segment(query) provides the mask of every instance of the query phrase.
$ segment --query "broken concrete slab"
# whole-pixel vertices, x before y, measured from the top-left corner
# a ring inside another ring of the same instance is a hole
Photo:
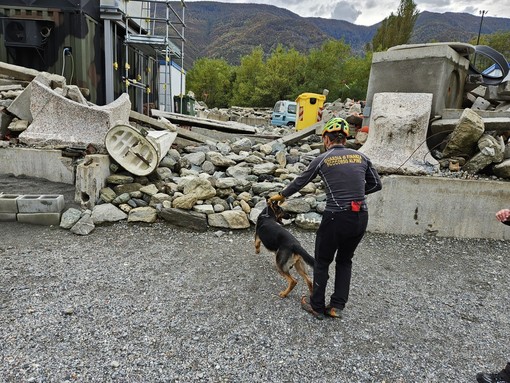
[[[47,86],[37,81],[32,81],[31,112],[34,119],[28,128],[19,135],[20,142],[32,146],[81,147],[85,147],[91,144],[100,152],[104,151],[106,132],[118,122],[128,122],[131,103],[128,95],[124,92],[116,101],[104,106],[86,106],[65,98]]]
[[[24,67],[15,65],[0,61],[0,74],[11,77],[21,80],[32,81],[40,72],[34,69]]]
[[[90,209],[94,207],[100,195],[101,190],[106,186],[106,178],[111,175],[110,166],[111,161],[109,155],[94,154],[85,156],[82,162],[81,162],[76,166],[75,201],[80,203],[81,206]]]
[[[433,173],[439,164],[430,154],[426,144],[426,140],[433,96],[431,93],[379,93],[375,94],[370,122],[370,133],[365,144],[358,150],[367,155],[380,173],[416,175]]]
[[[74,184],[75,175],[75,171],[72,158],[63,157],[60,150],[41,149],[14,147],[7,147],[5,148],[0,148],[0,174],[12,174],[16,176],[24,175],[46,179],[55,182],[69,184]]]
[[[32,122],[33,118],[31,107],[32,87],[32,82],[35,81],[37,81],[53,89],[56,86],[64,86],[66,81],[64,77],[44,72],[41,72],[36,75],[34,79],[29,85],[25,87],[21,93],[14,100],[8,107],[8,111],[20,119],[25,120]]]

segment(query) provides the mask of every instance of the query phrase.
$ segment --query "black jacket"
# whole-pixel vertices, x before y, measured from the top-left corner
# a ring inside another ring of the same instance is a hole
[[[346,148],[342,145],[335,145],[314,159],[305,171],[287,186],[281,193],[283,196],[288,197],[295,193],[319,175],[324,182],[327,196],[326,210],[331,211],[341,211],[350,206],[352,201],[361,201],[365,203],[366,195],[381,190],[382,186],[379,175],[368,158],[364,154],[353,149]]]

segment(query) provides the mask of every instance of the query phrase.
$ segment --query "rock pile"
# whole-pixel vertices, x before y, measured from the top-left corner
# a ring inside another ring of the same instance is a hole
[[[92,210],[81,212],[71,208],[63,214],[61,226],[78,234],[87,234],[102,223],[126,219],[130,222],[154,223],[159,217],[174,224],[201,231],[211,227],[226,229],[240,229],[249,228],[251,223],[255,223],[258,216],[265,205],[265,198],[279,191],[300,173],[321,150],[312,147],[315,143],[305,143],[297,147],[287,148],[276,141],[265,144],[255,144],[248,138],[240,138],[230,142],[222,142],[215,145],[189,146],[178,149],[171,149],[154,172],[146,177],[133,176],[121,170],[106,179],[107,186],[100,191],[100,199]],[[316,179],[287,201],[284,206],[286,211],[297,214],[295,222],[300,227],[315,228],[325,207],[325,196],[320,179]]]

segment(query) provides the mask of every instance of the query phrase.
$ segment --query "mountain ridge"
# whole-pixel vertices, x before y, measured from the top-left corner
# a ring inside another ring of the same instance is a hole
[[[370,26],[357,25],[347,21],[312,17],[302,17],[288,10],[271,5],[246,3],[228,3],[199,1],[186,3],[185,54],[184,59],[186,68],[191,68],[195,60],[203,57],[225,59],[230,65],[239,65],[241,58],[249,54],[256,46],[261,46],[267,55],[280,43],[287,48],[292,48],[306,54],[311,49],[317,49],[328,39],[341,39],[352,47],[353,54],[363,54],[366,44],[370,43],[381,23]],[[480,26],[480,17],[465,13],[437,13],[424,11],[419,14],[409,43],[445,42],[449,41],[466,42],[477,36]],[[500,31],[510,31],[510,19],[484,16],[481,34],[488,34]],[[176,7],[180,4],[171,0],[170,5]],[[162,15],[163,9],[158,7],[157,13]]]

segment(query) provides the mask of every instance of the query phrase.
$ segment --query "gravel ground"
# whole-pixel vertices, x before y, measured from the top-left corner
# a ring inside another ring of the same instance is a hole
[[[255,255],[252,230],[226,232],[220,237],[214,229],[200,234],[172,227],[163,222],[146,225],[121,223],[96,228],[89,236],[81,237],[60,228],[1,222],[0,268],[0,382],[402,382],[474,382],[475,372],[500,370],[510,356],[508,280],[509,241],[476,240],[388,235],[367,233],[355,256],[350,300],[343,319],[318,321],[299,308],[299,297],[307,291],[302,279],[286,300],[277,296],[286,284],[275,270],[272,254],[265,250]],[[0,191],[30,194],[36,185],[33,181],[0,177]],[[313,250],[314,232],[288,227],[309,251]],[[37,193],[73,193],[69,186],[39,183]]]

